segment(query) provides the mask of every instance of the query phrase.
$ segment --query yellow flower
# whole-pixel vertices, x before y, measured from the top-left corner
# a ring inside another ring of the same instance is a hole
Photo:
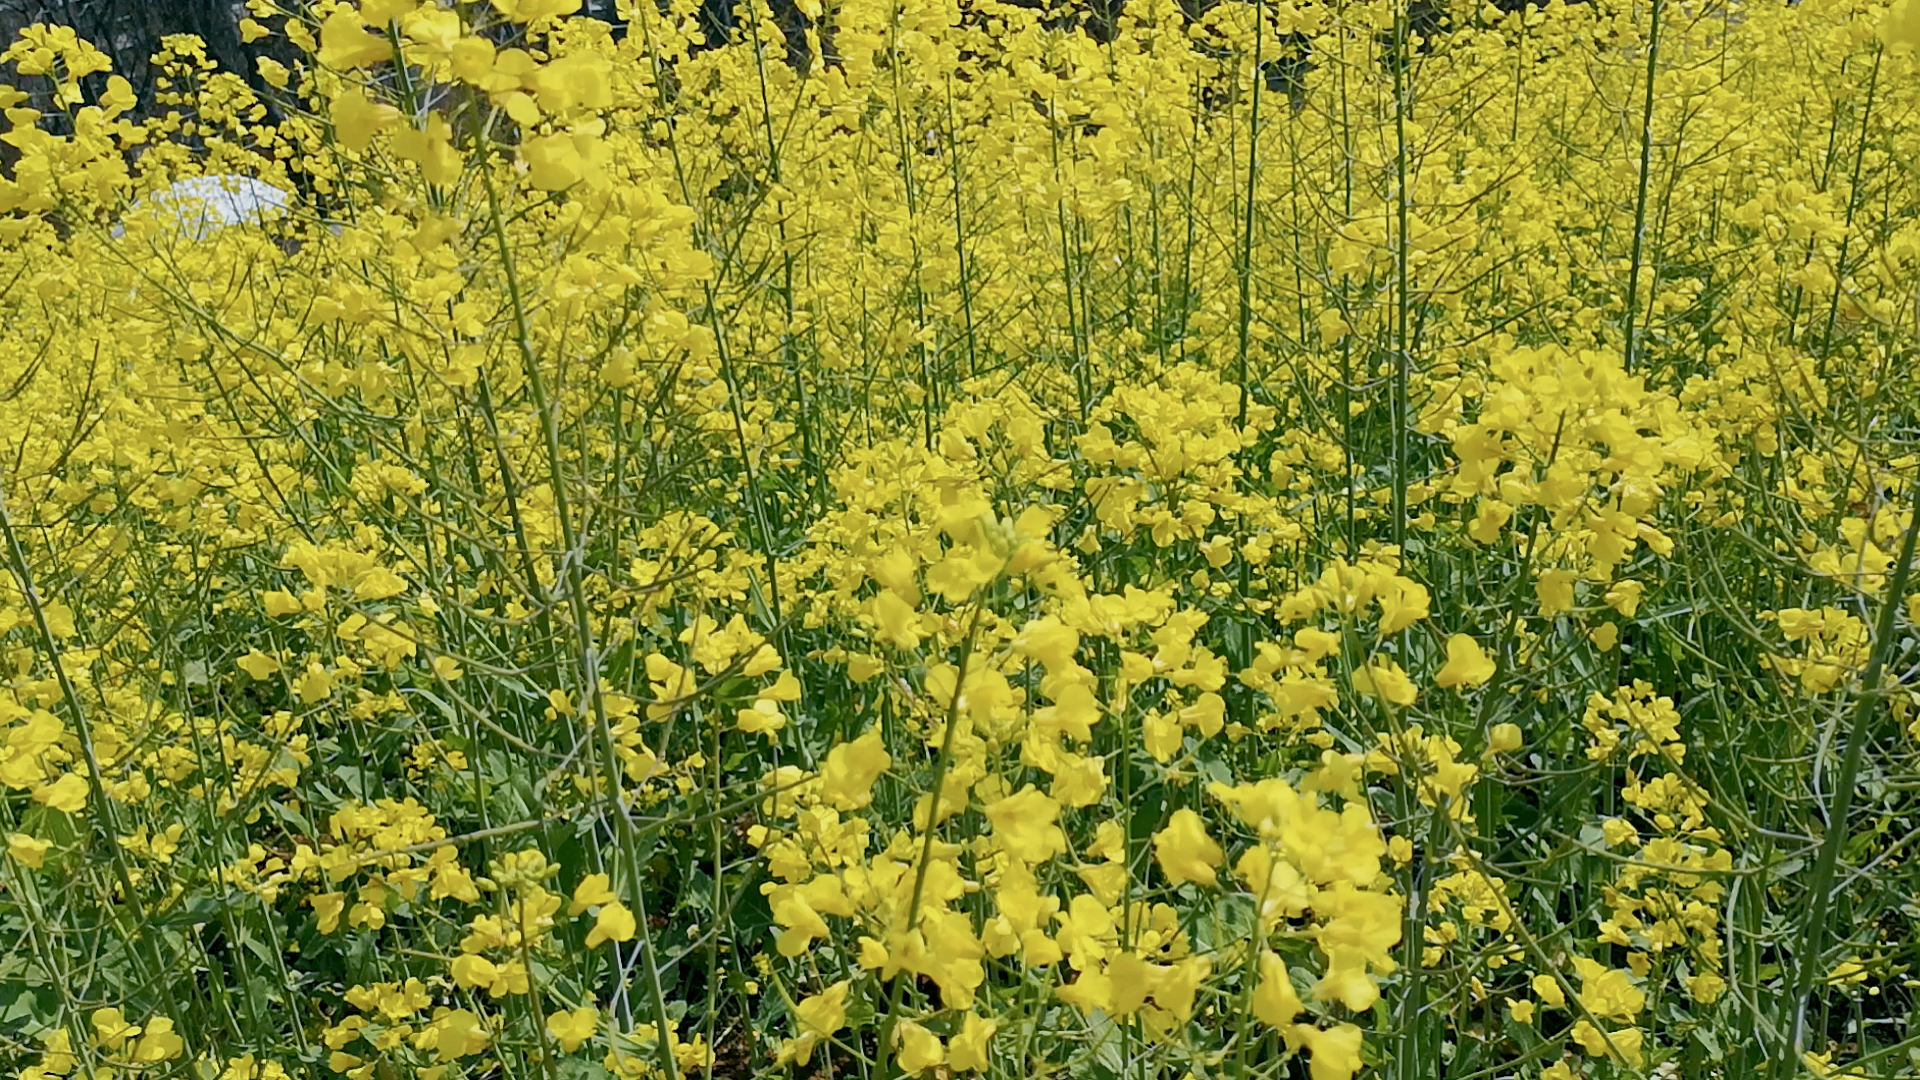
[[[1224,861],[1224,853],[1221,847],[1207,835],[1203,819],[1191,809],[1183,808],[1174,812],[1167,827],[1153,835],[1156,859],[1171,880],[1213,886],[1217,884],[1217,867]]]
[[[455,76],[466,82],[478,84],[490,76],[494,67],[495,48],[492,42],[484,37],[472,36],[461,38],[450,47],[449,53],[450,65]]]
[[[806,998],[795,1007],[795,1016],[800,1035],[783,1053],[802,1065],[807,1064],[815,1047],[845,1026],[847,1018],[845,1004],[850,982],[842,980],[833,984],[820,993]]]
[[[598,1010],[589,1005],[574,1010],[549,1014],[546,1020],[546,1028],[565,1052],[572,1053],[583,1043],[594,1035],[598,1027],[599,1017]]]
[[[635,916],[622,902],[616,900],[601,906],[595,926],[588,934],[585,944],[590,950],[608,941],[623,942],[631,940],[635,935],[637,928]]]
[[[392,58],[392,48],[388,39],[368,32],[362,24],[361,17],[350,8],[342,8],[334,12],[322,25],[317,59],[325,66],[340,70],[377,64]]]
[[[280,670],[279,661],[256,648],[251,650],[237,662],[236,666],[257,681],[264,681]]]
[[[64,639],[74,636],[77,632],[76,617],[72,607],[63,602],[55,601],[44,605],[43,612],[50,632],[54,637]]]
[[[1879,29],[1881,40],[1888,46],[1909,49],[1920,49],[1920,4],[1912,0],[1894,0],[1887,12]]]
[[[50,841],[36,838],[24,833],[15,832],[8,836],[8,849],[10,856],[32,869],[38,869],[42,867],[45,855],[52,845]]]
[[[518,23],[527,23],[571,14],[581,6],[581,0],[494,0],[493,7],[511,20]]]
[[[1573,962],[1583,981],[1578,996],[1583,1006],[1596,1017],[1630,1023],[1645,1006],[1646,994],[1630,983],[1628,972],[1610,968],[1586,957],[1578,957]]]
[[[896,648],[909,651],[918,648],[921,640],[918,611],[894,590],[885,589],[875,595],[870,602],[870,610],[879,632],[880,639]]]
[[[610,886],[610,876],[604,873],[594,873],[588,875],[580,881],[573,894],[568,909],[569,917],[577,916],[590,908],[615,902],[618,898]]]
[[[414,11],[417,5],[417,0],[361,0],[360,13],[362,18],[375,27],[384,28],[391,22],[398,20]]]
[[[1588,1021],[1583,1019],[1576,1022],[1571,1031],[1572,1038],[1591,1056],[1597,1057],[1608,1056],[1638,1066],[1642,1061],[1643,1032],[1638,1028],[1626,1028],[1613,1030],[1605,1033]]]
[[[434,1050],[438,1061],[444,1062],[455,1058],[477,1054],[484,1050],[491,1039],[483,1020],[468,1009],[451,1010],[441,1007],[436,1009],[432,1021],[415,1039],[416,1048]]]
[[[1535,1006],[1532,1001],[1521,999],[1513,999],[1509,998],[1506,1003],[1511,1017],[1515,1022],[1525,1025],[1532,1025],[1535,1015]]]
[[[90,1022],[95,1034],[96,1044],[114,1051],[121,1049],[128,1040],[140,1034],[141,1028],[128,1022],[118,1008],[106,1007],[91,1013]]]
[[[992,827],[994,844],[1009,856],[1027,864],[1042,862],[1066,850],[1066,839],[1056,823],[1061,809],[1059,802],[1029,785],[1019,792],[1001,799],[986,808],[985,815]]]
[[[838,810],[851,810],[863,808],[871,802],[871,790],[874,783],[891,765],[891,757],[885,749],[879,729],[872,729],[853,741],[840,744],[829,752],[821,777],[821,796]]]
[[[1461,632],[1450,636],[1447,642],[1447,661],[1435,677],[1435,684],[1442,688],[1475,687],[1485,684],[1495,674],[1496,666],[1473,637]]]
[[[131,1057],[135,1062],[144,1064],[169,1060],[179,1055],[184,1049],[184,1040],[173,1031],[174,1023],[172,1019],[164,1017],[155,1017],[147,1023],[144,1034],[135,1042]]]
[[[1725,979],[1713,973],[1702,973],[1687,978],[1686,983],[1690,995],[1696,1000],[1706,1005],[1712,1005],[1727,990],[1727,983]]]
[[[1381,608],[1379,632],[1382,636],[1394,634],[1429,614],[1430,595],[1425,586],[1406,578],[1394,577],[1375,597]]]
[[[323,894],[317,894],[310,897],[308,902],[316,913],[319,931],[324,935],[333,933],[338,928],[340,920],[345,908],[346,895],[343,891]]]
[[[1566,1004],[1564,994],[1558,982],[1551,975],[1541,974],[1535,976],[1531,981],[1531,986],[1535,995],[1546,1005],[1553,1008],[1564,1008]]]
[[[1575,602],[1574,584],[1577,576],[1574,571],[1565,569],[1552,569],[1541,572],[1536,583],[1536,591],[1541,617],[1551,617],[1571,610]]]
[[[298,598],[291,593],[283,590],[264,591],[261,595],[263,609],[268,617],[278,617],[301,614],[305,609]]]
[[[476,954],[466,954],[455,958],[450,965],[450,973],[457,985],[463,988],[476,988],[491,989],[499,978],[499,972],[497,966],[489,960]]]
[[[1362,1067],[1361,1051],[1364,1041],[1364,1034],[1360,1028],[1351,1024],[1340,1024],[1325,1031],[1304,1024],[1295,1026],[1296,1034],[1310,1051],[1309,1074],[1312,1080],[1350,1080]]]
[[[921,1025],[911,1020],[901,1021],[896,1031],[898,1049],[897,1064],[904,1073],[916,1074],[943,1063],[948,1056],[938,1037]]]
[[[399,124],[401,117],[399,110],[387,104],[372,102],[359,87],[348,87],[335,94],[330,100],[328,114],[333,124],[335,133],[341,144],[357,152],[366,150],[375,134],[391,129]]]
[[[1054,993],[1057,998],[1089,1014],[1097,1010],[1112,1013],[1114,992],[1112,980],[1104,973],[1090,968],[1082,971],[1073,983],[1055,987]]]
[[[546,191],[558,191],[570,188],[585,178],[588,166],[572,136],[555,134],[527,140],[521,147],[522,156],[528,166],[528,178],[535,188]]]
[[[1639,602],[1644,592],[1644,586],[1640,581],[1624,580],[1615,583],[1603,596],[1603,601],[1624,617],[1631,618],[1636,614]]]
[[[1252,996],[1252,1011],[1259,1020],[1276,1029],[1286,1030],[1305,1007],[1293,985],[1284,960],[1273,951],[1264,951],[1259,958],[1259,983]]]
[[[998,1023],[969,1013],[963,1018],[961,1031],[950,1039],[948,1064],[951,1070],[958,1072],[965,1071],[985,1072],[990,1068],[991,1060],[989,1043],[997,1031]]]
[[[1404,670],[1396,662],[1375,656],[1363,666],[1354,670],[1352,676],[1353,688],[1363,695],[1380,698],[1392,704],[1403,707],[1410,706],[1416,701],[1418,692]]]
[[[51,784],[41,786],[33,791],[33,799],[53,810],[69,814],[81,812],[87,804],[89,791],[88,781],[75,774],[67,773]]]
[[[404,125],[395,134],[392,147],[396,156],[417,163],[422,177],[429,184],[444,186],[454,183],[461,175],[463,159],[459,151],[452,143],[452,129],[444,117],[435,112],[428,117],[424,129]],[[381,590],[392,589],[386,596],[397,595],[407,589],[404,580],[383,568],[379,571],[389,579],[373,587]],[[356,597],[367,598],[369,583],[364,579],[355,589]]]
[[[1522,731],[1518,725],[1509,722],[1495,725],[1489,733],[1488,750],[1492,753],[1510,753],[1521,748],[1524,742]]]
[[[310,663],[305,673],[296,685],[296,691],[302,704],[312,705],[327,699],[333,691],[333,676],[317,660]]]

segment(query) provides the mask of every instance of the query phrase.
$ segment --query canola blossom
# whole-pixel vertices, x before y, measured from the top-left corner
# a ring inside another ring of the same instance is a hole
[[[581,17],[579,0],[247,0],[252,72],[221,72],[192,37],[165,38],[151,103],[70,27],[31,25],[0,54],[0,642],[0,1066],[19,1078],[492,1078],[1301,1077],[1900,1077],[1920,1072],[1915,838],[1920,836],[1920,389],[1920,2],[1239,0],[1026,6],[995,0],[800,0],[794,6],[619,3],[612,22]]]

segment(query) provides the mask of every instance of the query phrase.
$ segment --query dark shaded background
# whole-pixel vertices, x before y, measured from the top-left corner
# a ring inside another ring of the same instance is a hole
[[[115,72],[128,78],[144,106],[152,105],[156,73],[148,59],[160,49],[164,35],[195,34],[205,42],[207,54],[223,70],[242,75],[265,97],[271,96],[259,81],[252,56],[265,54],[290,64],[295,58],[291,45],[277,35],[249,46],[242,43],[237,25],[245,9],[231,0],[0,0],[0,43],[11,43],[22,28],[35,23],[66,24],[112,57]],[[1013,0],[1023,6],[1046,10],[1052,27],[1078,25],[1102,40],[1112,33],[1126,0]],[[802,29],[805,21],[792,0],[770,0],[776,16],[786,33],[790,60],[803,66],[808,62]],[[732,0],[703,0],[702,21],[712,44],[727,40],[733,28]],[[1414,30],[1430,32],[1438,27],[1438,15],[1446,0],[1414,0]],[[580,14],[613,22],[617,33],[624,29],[616,17],[614,0],[584,0]],[[1181,0],[1194,17],[1221,0]],[[47,91],[39,79],[22,79],[18,88],[31,93]],[[1527,0],[1494,0],[1497,7],[1508,11],[1521,9]]]

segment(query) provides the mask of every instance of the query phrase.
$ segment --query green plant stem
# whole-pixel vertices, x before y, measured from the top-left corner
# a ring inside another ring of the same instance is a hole
[[[635,825],[622,803],[623,772],[615,747],[598,672],[599,658],[590,623],[582,569],[583,549],[575,530],[566,490],[558,428],[557,403],[551,399],[532,339],[516,269],[492,175],[483,165],[491,229],[498,248],[514,321],[515,337],[534,402],[541,419],[554,506],[564,549],[562,559],[580,675],[600,743],[609,820],[621,844],[634,900],[640,964],[656,1029],[658,1067],[666,1080],[677,1080],[678,1071],[668,1035],[672,1030],[656,965]]]
[[[1898,614],[1904,602],[1920,527],[1920,482],[1911,482],[1912,511],[1879,613],[1869,662],[1863,674],[1848,727],[1848,742],[1826,814],[1826,829],[1812,870],[1802,940],[1796,952],[1789,1005],[1794,1016],[1776,1058],[1776,1077],[1792,1076],[1806,1047],[1808,1002],[1816,980],[1825,974],[1823,960],[1836,868],[1850,834],[1848,825],[1868,735],[1877,708],[1885,705],[1879,687],[1894,640]]]
[[[1638,179],[1624,320],[1624,370],[1630,374],[1634,372],[1639,355],[1638,340],[1638,284],[1644,259],[1646,226],[1653,141],[1653,120],[1661,23],[1666,0],[1652,0],[1649,24],[1640,135]]]

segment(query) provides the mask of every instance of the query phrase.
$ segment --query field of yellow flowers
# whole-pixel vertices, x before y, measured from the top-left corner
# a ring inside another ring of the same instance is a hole
[[[1044,8],[990,0],[801,0],[793,13],[743,5],[722,41],[691,0],[624,3],[616,24],[575,17],[580,0],[324,0],[306,9],[253,0],[242,33],[302,59],[220,73],[191,38],[168,40],[158,103],[138,103],[102,53],[63,27],[32,27],[7,51],[0,207],[0,1069],[25,1079],[893,1080],[1868,1078],[1920,1076],[1920,515],[1920,0],[1609,0],[1508,9],[1428,0],[1151,0]],[[191,224],[167,185],[222,175],[277,185],[287,207],[225,230]]]

